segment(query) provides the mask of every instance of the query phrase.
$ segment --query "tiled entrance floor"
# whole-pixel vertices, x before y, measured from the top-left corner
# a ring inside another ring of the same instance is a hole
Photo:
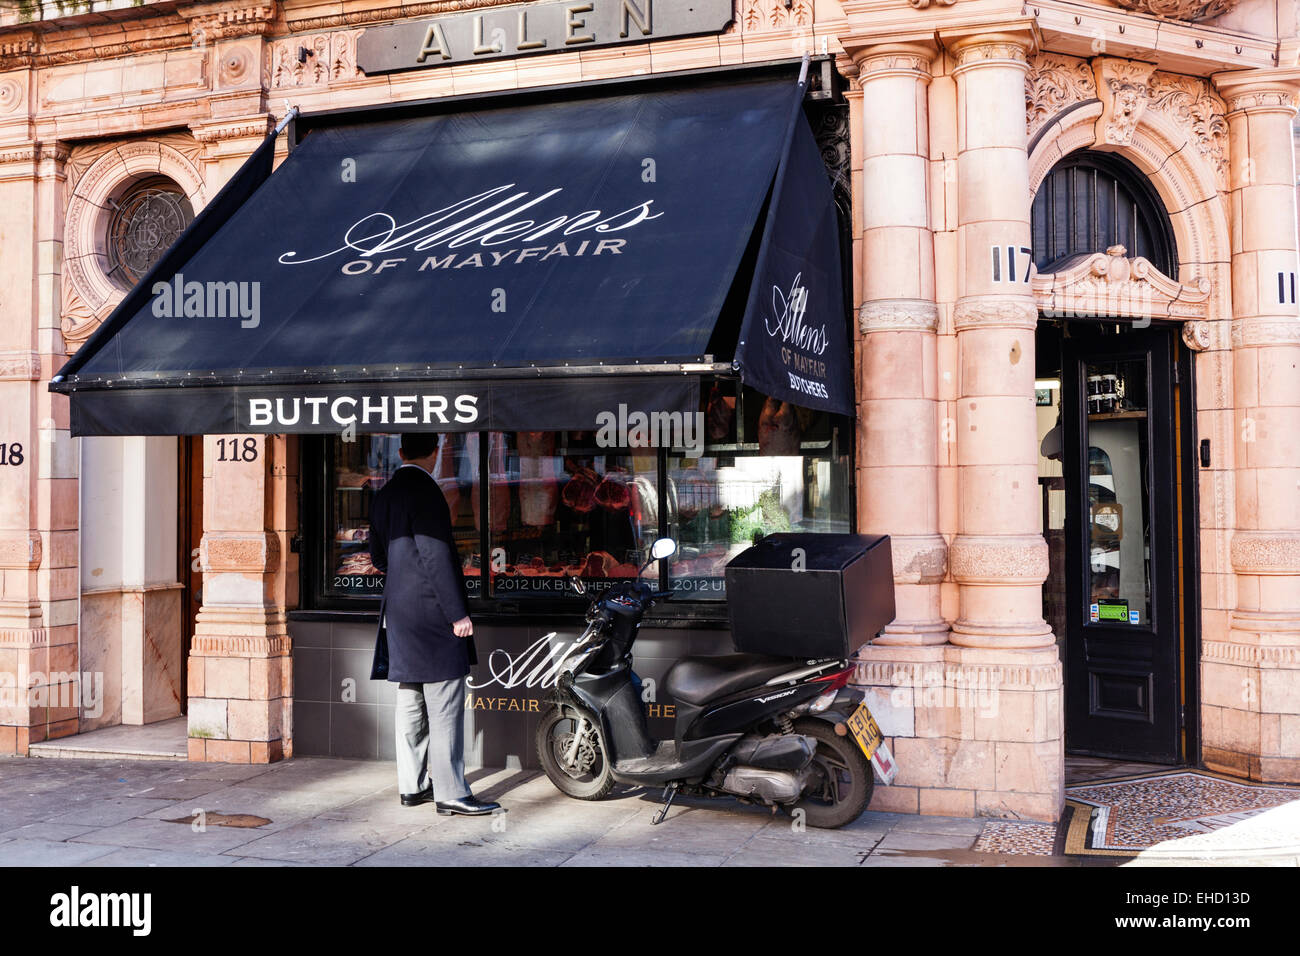
[[[1142,863],[1214,861],[1284,863],[1300,861],[1300,788],[1249,783],[1206,771],[1072,756],[1066,760],[1066,812],[1059,825],[988,821],[974,847],[976,851],[1017,855],[1130,858]]]

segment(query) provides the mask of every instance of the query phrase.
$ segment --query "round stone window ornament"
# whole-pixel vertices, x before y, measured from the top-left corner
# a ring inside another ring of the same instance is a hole
[[[1240,0],[1116,0],[1117,6],[1130,11],[1168,19],[1192,22],[1210,19],[1226,14],[1238,6]]]
[[[152,180],[135,186],[118,199],[108,201],[112,210],[107,229],[106,249],[110,278],[124,290],[134,286],[164,254],[194,218],[190,203],[175,185],[167,181]]]

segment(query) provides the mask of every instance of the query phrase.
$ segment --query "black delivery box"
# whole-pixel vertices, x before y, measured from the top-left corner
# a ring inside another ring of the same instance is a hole
[[[726,593],[734,647],[739,652],[810,659],[845,658],[879,633],[895,616],[894,587],[889,536],[836,533],[778,533],[769,535],[731,560],[726,567]]]

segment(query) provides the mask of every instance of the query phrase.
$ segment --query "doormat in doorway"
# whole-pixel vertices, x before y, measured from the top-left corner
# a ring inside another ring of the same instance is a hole
[[[1132,856],[1161,844],[1216,832],[1256,817],[1268,810],[1300,801],[1300,787],[1256,784],[1204,771],[1170,771],[1137,777],[1082,784],[1066,788],[1066,811],[1061,823],[1064,834],[1063,850],[1066,855]],[[1231,841],[1225,841],[1215,852],[1231,852]]]

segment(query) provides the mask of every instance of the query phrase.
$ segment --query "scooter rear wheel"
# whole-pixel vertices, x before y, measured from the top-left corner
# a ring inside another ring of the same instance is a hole
[[[813,760],[816,771],[803,798],[790,809],[804,811],[807,824],[819,828],[838,828],[856,820],[867,807],[874,792],[874,770],[851,736],[837,736],[832,724],[818,718],[804,717],[794,722],[794,732],[816,738],[817,746]]]
[[[553,784],[563,793],[573,798],[592,801],[604,799],[615,785],[598,727],[590,726],[584,735],[577,768],[566,767],[562,756],[571,744],[579,722],[579,715],[569,707],[550,706],[542,714],[537,728],[535,740],[540,765]]]

